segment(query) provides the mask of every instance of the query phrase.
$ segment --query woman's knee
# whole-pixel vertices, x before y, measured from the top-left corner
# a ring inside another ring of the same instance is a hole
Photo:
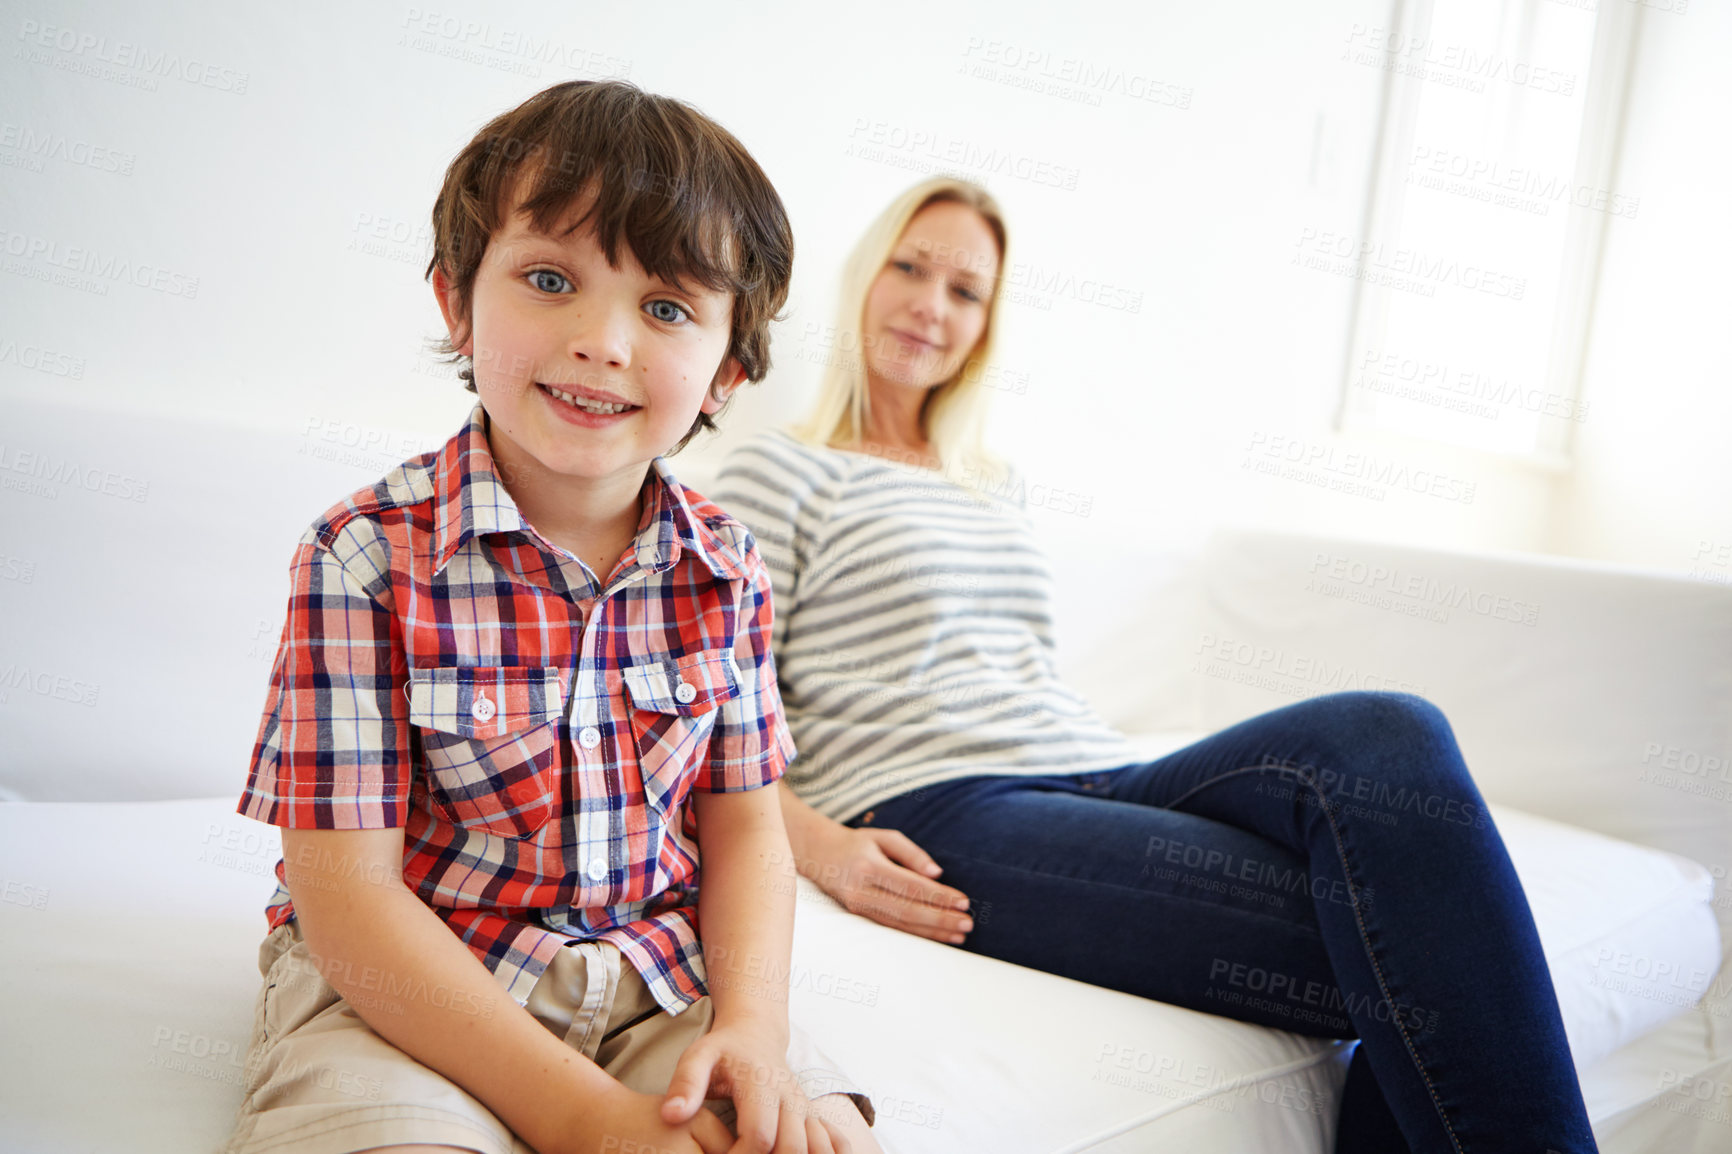
[[[1403,692],[1351,691],[1311,699],[1326,720],[1325,731],[1318,734],[1320,752],[1335,765],[1329,767],[1342,774],[1376,772],[1381,776],[1404,771],[1443,781],[1467,776],[1451,726],[1442,710],[1424,697]]]
[[[1453,737],[1448,721],[1441,709],[1424,697],[1409,693],[1388,691],[1344,691],[1321,695],[1298,703],[1290,708],[1306,717],[1309,728],[1325,741],[1347,740],[1362,744],[1367,738],[1382,737],[1394,739]]]

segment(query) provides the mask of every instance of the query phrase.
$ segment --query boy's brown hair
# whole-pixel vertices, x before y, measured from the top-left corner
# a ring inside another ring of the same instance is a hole
[[[538,230],[549,232],[575,199],[593,190],[594,199],[576,228],[591,227],[609,263],[617,268],[622,243],[648,273],[681,287],[688,277],[709,289],[734,293],[729,353],[755,383],[770,370],[769,324],[787,300],[793,255],[793,236],[783,204],[759,165],[733,135],[685,102],[643,91],[626,81],[579,81],[555,84],[486,124],[451,163],[432,211],[434,253],[425,277],[442,267],[452,288],[453,308],[461,323],[469,323],[473,286],[489,240],[514,207],[527,212]],[[466,366],[460,374],[474,390],[473,368],[446,339],[438,349]],[[671,453],[683,448],[699,430],[716,427],[703,412]],[[521,205],[504,204],[523,178]]]

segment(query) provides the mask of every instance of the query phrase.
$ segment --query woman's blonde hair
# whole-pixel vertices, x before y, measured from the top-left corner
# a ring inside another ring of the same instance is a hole
[[[985,449],[984,434],[995,315],[1006,268],[1007,234],[1000,206],[984,188],[956,177],[936,177],[919,183],[894,200],[865,231],[844,265],[836,338],[813,410],[791,433],[802,441],[818,446],[863,442],[869,406],[862,328],[867,296],[913,216],[933,203],[959,203],[978,212],[993,234],[998,246],[999,276],[994,276],[987,302],[987,323],[977,344],[952,378],[931,388],[921,408],[922,431],[941,460],[945,477],[978,489],[1003,479],[1006,471],[1002,462]]]

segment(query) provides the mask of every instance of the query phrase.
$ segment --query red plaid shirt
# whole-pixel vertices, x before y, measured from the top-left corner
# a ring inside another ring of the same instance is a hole
[[[770,655],[771,586],[751,536],[741,524],[675,480],[658,457],[646,477],[638,536],[605,589],[576,557],[543,539],[522,517],[494,470],[481,406],[443,449],[413,459],[329,510],[304,535],[294,556],[287,618],[239,813],[285,828],[405,828],[404,882],[437,912],[520,1003],[565,941],[612,940],[637,967],[660,1004],[674,1014],[706,992],[696,927],[699,851],[687,793],[751,789],[774,783],[793,755]],[[277,892],[266,909],[273,929],[295,916],[279,860]]]

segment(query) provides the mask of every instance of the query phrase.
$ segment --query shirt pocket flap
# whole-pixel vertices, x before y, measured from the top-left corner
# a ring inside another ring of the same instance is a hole
[[[634,708],[686,716],[698,716],[709,712],[718,704],[738,695],[739,673],[732,649],[704,650],[684,657],[651,658],[624,667],[621,672]]]
[[[469,738],[502,736],[560,719],[563,714],[564,697],[558,667],[442,667],[411,669],[408,690],[411,724]]]

